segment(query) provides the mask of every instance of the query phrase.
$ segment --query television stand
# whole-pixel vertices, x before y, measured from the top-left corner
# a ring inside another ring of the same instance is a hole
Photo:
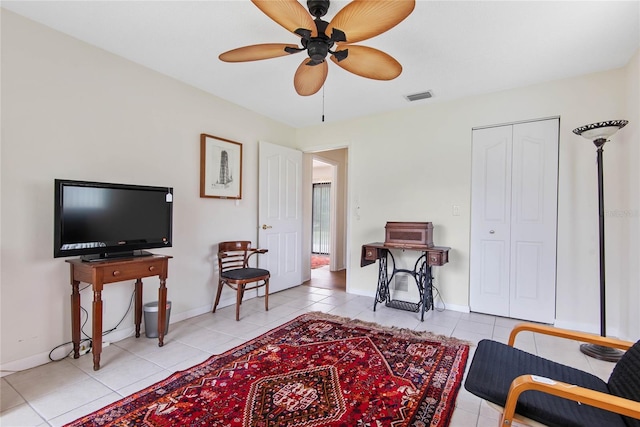
[[[93,291],[92,318],[92,338],[93,369],[96,371],[100,369],[100,357],[102,349],[102,328],[103,306],[101,294],[105,284],[125,281],[135,279],[135,324],[136,338],[140,337],[140,328],[142,317],[142,278],[158,276],[160,280],[160,284],[158,292],[158,346],[162,347],[165,332],[167,295],[166,284],[168,273],[168,261],[172,256],[156,255],[150,256],[88,263],[78,259],[66,260],[70,265],[70,278],[72,288],[71,305],[73,354],[75,359],[79,358],[79,353],[81,329],[81,312],[79,284],[83,282],[91,284]]]
[[[81,256],[80,259],[84,262],[101,262],[115,259],[130,258],[145,257],[154,255],[150,252],[141,250],[134,250],[132,251],[114,252],[110,252],[98,254],[86,255]]]

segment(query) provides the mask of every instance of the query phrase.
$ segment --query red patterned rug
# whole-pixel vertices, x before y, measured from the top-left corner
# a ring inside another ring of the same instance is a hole
[[[313,254],[311,256],[311,268],[313,269],[318,268],[329,265],[330,264],[330,260],[329,256],[325,255],[321,255]]]
[[[257,338],[184,371],[177,372],[156,384],[75,421],[67,426],[208,426],[229,427],[394,426],[448,426],[466,365],[469,348],[464,342],[403,329],[388,328],[373,324],[319,313],[310,313],[299,317]]]

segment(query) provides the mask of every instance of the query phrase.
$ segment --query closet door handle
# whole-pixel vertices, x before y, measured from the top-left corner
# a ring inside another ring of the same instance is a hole
[[[494,230],[490,230],[489,233],[491,234],[495,234],[495,231]]]

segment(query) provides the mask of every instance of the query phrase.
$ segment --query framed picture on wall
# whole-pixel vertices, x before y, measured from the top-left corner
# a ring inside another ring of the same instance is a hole
[[[206,134],[201,134],[200,141],[200,197],[228,199],[241,199],[242,193],[242,144],[229,140]]]

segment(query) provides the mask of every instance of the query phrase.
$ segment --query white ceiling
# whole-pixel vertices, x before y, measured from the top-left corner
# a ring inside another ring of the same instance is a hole
[[[625,65],[640,46],[640,1],[442,1],[418,0],[414,12],[397,26],[377,37],[358,43],[386,51],[403,65],[403,73],[393,81],[374,81],[354,75],[329,62],[329,74],[323,90],[310,97],[298,96],[293,87],[293,76],[305,53],[248,63],[224,63],[217,58],[220,53],[240,46],[263,43],[298,43],[300,39],[275,23],[247,0],[219,1],[40,1],[1,1],[2,7],[256,112],[295,127],[321,124],[323,109],[326,123],[464,97],[617,68]],[[435,98],[409,103],[404,96],[432,89]],[[349,2],[333,0],[326,21]]]

